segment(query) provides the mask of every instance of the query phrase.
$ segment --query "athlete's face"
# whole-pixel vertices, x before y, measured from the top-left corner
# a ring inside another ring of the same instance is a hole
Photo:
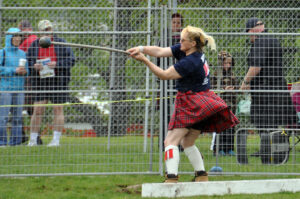
[[[185,32],[183,32],[182,31],[181,36],[180,42],[181,46],[180,50],[186,53],[190,53],[188,52],[192,51],[193,47],[195,47],[195,41],[191,41],[188,37],[188,34]]]

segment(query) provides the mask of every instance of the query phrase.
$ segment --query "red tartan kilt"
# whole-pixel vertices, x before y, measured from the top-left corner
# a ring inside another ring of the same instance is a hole
[[[203,132],[221,132],[226,129],[231,128],[238,124],[239,122],[236,116],[232,113],[230,109],[225,102],[217,95],[214,92],[207,90],[208,91],[196,92],[189,91],[185,93],[179,92],[176,94],[175,107],[173,114],[169,123],[168,130],[171,130],[175,128],[192,128],[200,130]]]

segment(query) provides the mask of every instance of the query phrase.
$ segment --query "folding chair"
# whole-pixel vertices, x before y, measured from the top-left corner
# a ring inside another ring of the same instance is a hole
[[[271,130],[271,132],[260,135],[260,157],[263,164],[274,164],[278,165],[286,163],[288,161],[290,152],[292,149],[295,158],[295,147],[300,141],[300,135],[298,134],[295,135],[295,131],[300,133],[300,129],[287,129],[283,130],[275,129],[266,129],[244,128],[239,128],[236,133],[237,161],[240,164],[248,164],[247,144],[248,130]],[[292,145],[290,148],[290,137],[291,135],[293,140]],[[297,141],[294,141],[296,137]]]

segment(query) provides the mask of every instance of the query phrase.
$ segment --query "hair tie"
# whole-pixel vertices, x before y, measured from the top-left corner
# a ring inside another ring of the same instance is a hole
[[[205,41],[205,46],[207,46],[208,42],[207,38]]]

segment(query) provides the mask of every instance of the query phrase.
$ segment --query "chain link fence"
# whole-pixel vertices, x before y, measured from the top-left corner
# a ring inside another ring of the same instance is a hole
[[[135,174],[146,174],[163,173],[163,141],[168,121],[168,115],[172,112],[175,88],[173,81],[160,81],[140,63],[131,59],[125,54],[79,47],[72,47],[76,61],[71,70],[70,82],[63,92],[71,94],[69,102],[62,105],[64,110],[65,120],[60,147],[45,147],[51,140],[53,132],[53,104],[48,102],[40,133],[44,145],[33,147],[24,145],[0,147],[0,176],[67,175]],[[299,39],[299,1],[263,1],[259,0],[235,1],[158,0],[146,1],[127,0],[79,1],[24,1],[0,1],[1,49],[5,46],[6,31],[11,27],[17,27],[20,21],[26,19],[32,23],[33,33],[39,36],[45,34],[37,29],[39,20],[47,19],[53,23],[54,33],[68,42],[113,48],[123,50],[140,45],[152,45],[167,46],[172,43],[171,16],[176,12],[183,16],[183,27],[190,25],[202,28],[215,38],[218,52],[205,52],[209,62],[211,78],[220,79],[218,54],[221,50],[230,52],[235,62],[233,73],[236,79],[234,89],[228,95],[236,97],[235,108],[245,95],[239,89],[248,68],[247,58],[250,47],[249,37],[245,30],[246,21],[250,17],[258,17],[263,21],[269,32],[280,40],[284,53],[284,64],[285,78],[291,84],[299,81],[300,68]],[[207,171],[215,165],[223,167],[223,174],[299,174],[300,164],[297,130],[284,130],[290,135],[289,156],[285,163],[279,166],[262,165],[260,158],[250,157],[247,165],[237,161],[237,156],[217,156],[210,149],[212,134],[202,133],[197,144],[204,158]],[[249,155],[260,147],[260,138],[255,127],[251,124],[249,114],[240,113],[238,116],[241,122],[234,132],[247,132],[247,151]],[[192,169],[185,155],[181,153],[181,173],[191,172]],[[150,58],[164,69],[173,64],[173,60],[164,58],[158,59]],[[23,128],[28,137],[31,117],[25,110],[23,117]],[[213,87],[214,92],[227,93],[220,87]],[[241,137],[236,137],[234,151],[238,151],[237,146]],[[11,131],[11,116],[7,125],[8,135]],[[36,94],[28,87],[25,94]],[[25,103],[26,110],[34,105]],[[43,92],[54,92],[50,89]],[[271,129],[273,133],[279,129]],[[2,90],[1,93],[11,93]]]

